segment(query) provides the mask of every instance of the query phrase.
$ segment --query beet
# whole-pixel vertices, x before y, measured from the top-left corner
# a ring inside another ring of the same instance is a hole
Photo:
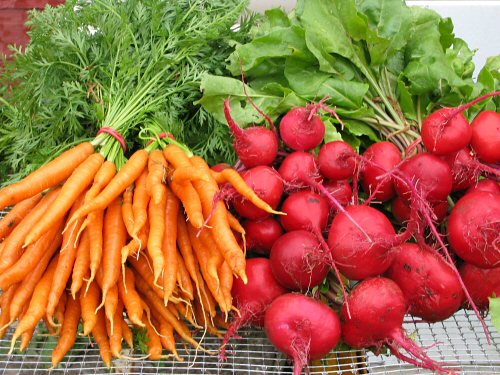
[[[500,266],[498,267],[488,269],[477,267],[469,263],[465,263],[460,267],[459,271],[463,281],[467,288],[473,301],[479,310],[488,310],[489,306],[489,297],[500,297]]]
[[[304,230],[296,230],[283,234],[274,244],[271,250],[270,256],[271,268],[274,276],[279,283],[288,289],[305,292],[320,284],[325,278],[328,273],[329,269],[328,263],[325,259],[325,255],[320,242],[314,234]]]
[[[483,110],[471,123],[472,133],[471,144],[479,159],[487,163],[496,163],[500,162],[500,114],[494,111],[488,110]]]
[[[303,367],[307,365],[308,361],[320,359],[324,357],[335,348],[341,337],[340,321],[338,315],[327,305],[301,294],[289,293],[276,298],[266,311],[265,318],[265,329],[267,336],[273,345],[294,360],[294,375],[301,375]]]
[[[243,226],[246,233],[247,249],[263,255],[269,255],[274,242],[283,234],[283,229],[278,221],[273,216],[258,220],[247,220]]]
[[[464,298],[464,294],[458,277],[451,266],[433,249],[425,248],[413,243],[406,243],[395,248],[396,253],[393,263],[385,275],[396,282],[403,292],[409,305],[409,313],[430,322],[442,321],[453,315],[460,307]]]
[[[325,177],[332,180],[342,180],[350,178],[354,175],[356,164],[356,158],[357,154],[353,147],[343,141],[333,141],[325,144],[320,149],[318,157],[318,162],[320,173]]]
[[[394,281],[380,276],[362,281],[357,285],[347,298],[350,309],[350,315],[344,305],[341,315],[343,320],[342,329],[342,335],[344,342],[354,348],[363,348],[374,347],[380,350],[383,345],[387,345],[393,354],[402,360],[424,368],[445,372],[443,366],[429,358],[423,349],[407,336],[402,327],[403,322],[407,308],[406,300],[402,291]],[[408,355],[400,352],[402,348]]]
[[[312,231],[317,231],[321,236],[321,231],[324,230],[328,222],[329,206],[327,199],[320,195],[308,190],[303,190],[290,194],[284,201],[281,209],[286,215],[281,216],[281,222],[285,231],[290,231],[302,229]]]
[[[281,138],[287,146],[296,151],[308,151],[318,146],[323,141],[325,132],[325,126],[319,115],[316,114],[316,108],[313,104],[307,107],[297,107],[292,109],[281,119],[279,128]]]

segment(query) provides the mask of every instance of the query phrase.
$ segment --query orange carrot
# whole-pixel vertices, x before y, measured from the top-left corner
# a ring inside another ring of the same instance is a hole
[[[0,220],[0,241],[9,235],[11,232],[21,220],[25,218],[36,205],[42,197],[41,193],[35,195],[20,202],[13,207],[7,215]]]
[[[169,144],[164,148],[163,153],[166,160],[169,163],[176,169],[186,167],[190,167],[191,165],[189,157],[183,149],[177,145],[173,144]]]
[[[45,195],[42,199],[29,214],[17,225],[9,236],[5,239],[1,257],[0,258],[0,272],[2,272],[15,263],[21,255],[22,251],[22,246],[25,237],[31,228],[42,216],[47,208],[58,195],[60,188],[55,188]]]
[[[14,284],[5,289],[2,296],[2,300],[0,304],[1,311],[0,320],[0,338],[4,338],[3,337],[7,331],[9,325],[13,322],[15,318],[11,319],[10,314],[10,306],[13,299],[18,288],[19,284]]]
[[[163,254],[165,267],[163,277],[164,304],[166,305],[173,292],[176,284],[178,268],[178,262],[176,241],[177,237],[177,219],[180,208],[180,204],[179,200],[170,189],[167,189],[166,202],[164,213],[164,235],[162,245]]]
[[[93,220],[89,224],[87,229],[89,240],[90,248],[89,250],[90,272],[91,270],[89,279],[87,283],[87,288],[90,283],[94,280],[96,273],[101,263],[102,258],[103,244],[103,230],[104,214],[104,210],[96,210],[89,214],[89,216],[93,215]]]
[[[181,357],[179,355],[176,348],[176,344],[172,325],[167,322],[163,317],[157,315],[157,322],[156,327],[157,325],[160,335],[160,340],[163,348],[171,352],[178,361],[182,361],[185,360]]]
[[[147,260],[146,256],[142,255],[137,258],[129,258],[129,261],[136,273],[140,274],[143,279],[152,290],[161,298],[163,298],[163,290],[159,286],[154,284],[154,277],[153,272]]]
[[[52,365],[55,366],[63,359],[66,354],[73,346],[76,341],[77,330],[81,314],[80,298],[75,299],[71,298],[67,298],[63,324],[60,333],[60,337],[56,346],[52,352]]]
[[[54,314],[54,316],[58,324],[58,330],[59,332],[60,328],[64,322],[64,316],[65,312],[66,304],[68,297],[67,293],[63,293],[60,298],[56,307]]]
[[[73,268],[72,277],[71,290],[71,294],[74,300],[76,298],[76,294],[81,288],[83,284],[84,278],[86,274],[89,269],[90,263],[90,244],[89,239],[88,232],[89,231],[85,230],[82,235],[76,252],[76,257]]]
[[[104,156],[100,153],[96,153],[91,155],[75,169],[63,185],[60,192],[55,200],[50,206],[42,217],[41,220],[37,221],[26,237],[23,247],[25,247],[37,240],[44,233],[56,222],[64,217],[69,210],[78,198],[89,186],[104,160]]]
[[[216,315],[217,311],[216,308],[216,304],[213,296],[201,274],[199,269],[197,267],[197,277],[199,281],[199,299],[203,306],[208,312],[212,317]]]
[[[148,211],[147,209],[150,198],[147,189],[147,184],[148,168],[144,168],[142,172],[138,178],[135,182],[135,186],[133,199],[132,206],[134,221],[134,228],[132,233],[132,237],[136,237],[138,232],[145,224],[148,217]]]
[[[268,204],[259,197],[252,188],[248,185],[239,172],[231,168],[226,168],[220,172],[224,179],[228,182],[234,187],[236,191],[251,202],[257,207],[269,213],[276,214],[282,214],[284,213],[275,210]],[[193,156],[192,161],[194,158],[198,158]]]
[[[242,251],[229,225],[227,214],[227,210],[223,202],[219,201],[214,205],[214,199],[219,190],[215,181],[211,177],[210,182],[206,182],[199,180],[195,181],[194,185],[200,197],[202,204],[204,215],[209,218],[209,224],[213,233],[213,237],[216,241],[223,256],[235,274],[242,278],[243,282],[247,283],[247,277],[245,271],[246,264],[245,259],[245,255]],[[193,165],[205,170],[208,176],[210,176],[210,170],[204,159],[194,156],[190,159]]]
[[[201,180],[208,181],[208,177],[206,176],[205,172],[193,166],[188,166],[175,169],[171,176],[171,181],[181,185],[185,183],[190,182],[197,180]]]
[[[149,154],[148,169],[147,183],[146,185],[148,193],[156,204],[159,204],[165,191],[161,187],[164,183],[166,179],[167,169],[167,163],[163,155],[163,152],[159,150],[154,150]]]
[[[221,285],[220,286],[221,292],[224,297],[228,311],[233,307],[232,300],[232,296],[231,292],[234,278],[231,269],[226,261],[224,261],[219,268],[219,272]],[[227,320],[227,315],[226,318]]]
[[[15,263],[0,274],[0,288],[5,289],[10,285],[14,283],[20,282],[30,274],[44,256],[48,253],[52,256],[61,245],[62,237],[61,232],[63,224],[63,220],[60,220],[54,224],[54,226],[33,244],[29,246],[16,263]]]
[[[227,216],[228,222],[231,228],[232,229],[239,233],[244,237],[246,233],[245,230],[237,218],[229,211],[227,211]]]
[[[148,354],[150,360],[159,360],[165,358],[169,357],[162,355],[162,344],[160,338],[155,329],[149,321],[146,321],[146,326],[148,338]]]
[[[182,320],[178,320],[169,310],[168,308],[164,306],[162,299],[156,295],[156,294],[139,275],[136,274],[136,287],[155,316],[160,316],[173,326],[174,330],[186,341],[195,347],[199,347],[199,343],[194,340],[191,336],[188,328]]]
[[[185,211],[189,221],[191,225],[198,229],[204,225],[204,220],[200,198],[197,192],[191,183],[186,183],[181,185],[171,181],[170,186],[175,195],[181,200]]]
[[[148,241],[149,235],[150,226],[148,220],[145,226],[138,232],[137,238],[133,238],[122,248],[121,252],[121,256],[122,268],[128,257],[132,257],[137,256],[137,253],[143,248],[144,248]]]
[[[112,355],[117,358],[121,358],[122,344],[123,337],[122,330],[122,326],[120,318],[121,315],[123,318],[123,305],[120,300],[117,306],[114,317],[114,322],[119,324],[114,324],[112,329],[112,322],[108,319],[106,319],[106,325],[107,333],[109,338],[110,348]]]
[[[78,245],[77,239],[79,222],[75,222],[73,226],[69,228],[71,230],[64,232],[60,254],[54,278],[51,287],[46,308],[47,318],[50,324],[55,325],[52,317],[59,300],[65,289],[72,272],[76,256]],[[84,194],[82,193],[75,202],[70,212],[70,215],[74,213],[84,203]]]
[[[134,153],[127,162],[113,178],[93,200],[85,204],[76,212],[72,216],[68,222],[70,226],[74,221],[86,216],[90,212],[104,209],[110,205],[110,203],[122,194],[124,190],[136,180],[142,172],[147,163],[148,157],[148,151],[141,149]]]
[[[100,296],[100,289],[95,281],[89,284],[86,293],[80,293],[81,312],[83,324],[83,335],[85,336],[89,335],[92,331],[97,321],[96,310],[99,304]]]
[[[216,328],[213,322],[213,321],[206,311],[202,308],[200,303],[197,299],[193,307],[194,313],[199,324],[206,328],[209,333],[220,338],[224,337],[223,336],[220,331]]]
[[[208,253],[208,258],[206,264],[207,273],[215,280],[217,287],[219,287],[220,283],[218,272],[220,266],[224,260],[222,255],[215,240],[213,239],[212,232],[208,230],[202,230],[199,236],[200,239],[206,249]]]
[[[197,268],[197,262],[194,255],[189,236],[188,232],[187,225],[184,219],[184,215],[180,212],[179,212],[177,220],[177,244],[182,256],[185,266],[198,290],[199,287],[196,270]]]
[[[135,278],[134,274],[131,269],[125,266],[125,278],[124,276],[125,284],[119,281],[118,286],[119,295],[124,304],[127,311],[127,314],[131,322],[137,325],[137,326],[144,327],[143,316],[143,302],[141,298],[137,292],[135,288]]]
[[[177,276],[177,281],[180,288],[183,293],[188,300],[193,300],[194,296],[194,291],[190,276],[185,265],[184,261],[179,253],[176,248],[178,269]]]
[[[203,242],[196,235],[196,229],[191,226],[188,226],[188,230],[193,248],[195,252],[200,265],[201,272],[210,292],[217,302],[222,311],[228,312],[228,307],[226,306],[224,297],[221,293],[219,286],[219,282],[218,275],[210,274],[210,270],[208,268],[209,258],[210,254],[209,251]]]
[[[8,186],[0,190],[0,210],[40,193],[49,188],[58,185],[69,177],[76,167],[82,163],[89,156],[94,152],[94,148],[92,144],[88,142],[84,142],[72,148],[18,182]]]
[[[127,188],[123,194],[122,209],[122,215],[124,222],[126,228],[129,235],[132,237],[133,233],[134,223],[134,217],[132,207],[133,197],[134,191],[134,187],[135,186],[131,185]]]
[[[12,323],[15,319],[19,317],[22,310],[29,302],[37,285],[42,277],[48,269],[47,266],[55,268],[58,260],[58,256],[57,254],[51,262],[52,255],[48,250],[40,260],[38,264],[28,276],[20,283],[10,304],[9,311],[9,315]]]
[[[154,274],[154,283],[157,284],[160,276],[163,271],[165,264],[164,253],[162,248],[165,232],[165,221],[167,199],[165,195],[158,205],[153,201],[150,202],[149,207],[149,211],[150,227],[147,246],[147,251],[152,262]]]
[[[56,268],[56,265],[51,264],[35,288],[27,310],[22,319],[20,320],[12,337],[11,344],[11,352],[13,349],[16,341],[22,334],[22,333],[31,329],[35,328],[39,321],[45,316],[48,296]]]
[[[105,315],[112,323],[111,327],[113,330],[114,322],[114,317],[118,303],[119,299],[118,290],[117,284],[116,283],[109,288],[105,297],[103,296],[101,303],[97,308],[98,311],[104,305]],[[99,286],[103,289],[103,280],[104,282],[103,276],[104,274],[102,264],[96,275],[96,278]]]
[[[99,346],[101,357],[106,366],[110,369],[112,362],[112,355],[106,327],[106,318],[103,311],[99,310],[96,314],[96,322],[92,330],[92,335]]]
[[[121,208],[119,199],[115,199],[111,204],[106,211],[104,222],[103,239],[104,239],[103,250],[102,268],[103,272],[102,283],[101,287],[103,296],[101,300],[105,301],[109,289],[116,285],[120,277],[121,265],[121,249],[125,246],[126,242],[127,234],[125,225],[123,221]]]
[[[134,348],[133,337],[133,333],[131,329],[125,320],[122,313],[121,315],[118,314],[115,318],[116,323],[121,325],[122,332],[123,338],[131,350],[132,349]]]
[[[91,187],[88,191],[85,198],[85,203],[95,198],[100,192],[111,180],[115,176],[116,172],[116,165],[111,161],[105,161],[101,166],[95,176]]]

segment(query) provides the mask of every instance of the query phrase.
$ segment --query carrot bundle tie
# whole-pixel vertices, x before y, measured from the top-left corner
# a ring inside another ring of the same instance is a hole
[[[116,139],[121,145],[124,153],[126,152],[127,148],[125,140],[123,136],[116,130],[112,128],[108,127],[102,127],[97,133],[97,135],[104,133],[106,133],[110,135]]]

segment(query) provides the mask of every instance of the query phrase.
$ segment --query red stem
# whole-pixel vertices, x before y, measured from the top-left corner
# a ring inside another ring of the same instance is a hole
[[[243,129],[235,122],[231,115],[231,113],[230,98],[228,97],[224,102],[224,112],[227,122],[236,138],[243,138],[245,137],[245,133]]]
[[[496,91],[484,95],[477,98],[470,102],[460,106],[450,113],[450,118],[454,117],[455,115],[464,111],[468,109],[481,101],[482,101],[488,98],[500,95],[500,91]]]
[[[257,111],[260,114],[264,117],[271,127],[274,132],[278,132],[271,118],[265,113],[256,105],[248,94],[247,92],[246,85],[244,77],[244,73],[242,65],[242,61],[240,58],[240,67],[243,86],[244,91],[245,95],[251,104]]]

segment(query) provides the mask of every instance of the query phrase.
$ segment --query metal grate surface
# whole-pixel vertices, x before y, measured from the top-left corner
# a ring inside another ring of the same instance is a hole
[[[227,375],[260,374],[283,374],[292,373],[293,368],[283,355],[277,352],[269,342],[262,331],[247,329],[240,332],[241,338],[233,340],[229,348],[228,360],[222,364],[218,358],[178,344],[179,353],[184,359],[183,363],[172,359],[160,361],[134,360],[114,360],[111,373],[128,374],[219,374]],[[427,352],[432,359],[448,363],[448,368],[453,369],[463,374],[500,374],[500,335],[493,326],[489,317],[486,320],[493,341],[488,344],[480,322],[472,312],[462,310],[444,322],[431,324],[415,322],[410,316],[404,328],[421,346],[432,346],[439,341],[440,345],[429,348]],[[311,365],[309,369],[312,374],[331,374],[335,373],[347,375],[370,374],[433,374],[429,371],[420,369],[400,361],[393,356],[380,355],[376,356],[370,351],[338,351],[331,353],[331,358]],[[35,334],[29,347],[24,354],[17,350],[8,355],[12,331],[12,328],[0,342],[0,375],[48,373],[51,367],[51,353],[56,344],[56,338]],[[55,375],[62,374],[106,374],[110,373],[101,360],[97,346],[87,338],[80,337],[73,348],[58,367],[50,372]],[[218,351],[221,342],[217,337],[207,336],[202,339],[204,347],[212,351]],[[133,356],[142,355],[125,349],[123,354]],[[197,340],[202,340],[201,333],[196,336]],[[6,213],[0,212],[0,218]]]

